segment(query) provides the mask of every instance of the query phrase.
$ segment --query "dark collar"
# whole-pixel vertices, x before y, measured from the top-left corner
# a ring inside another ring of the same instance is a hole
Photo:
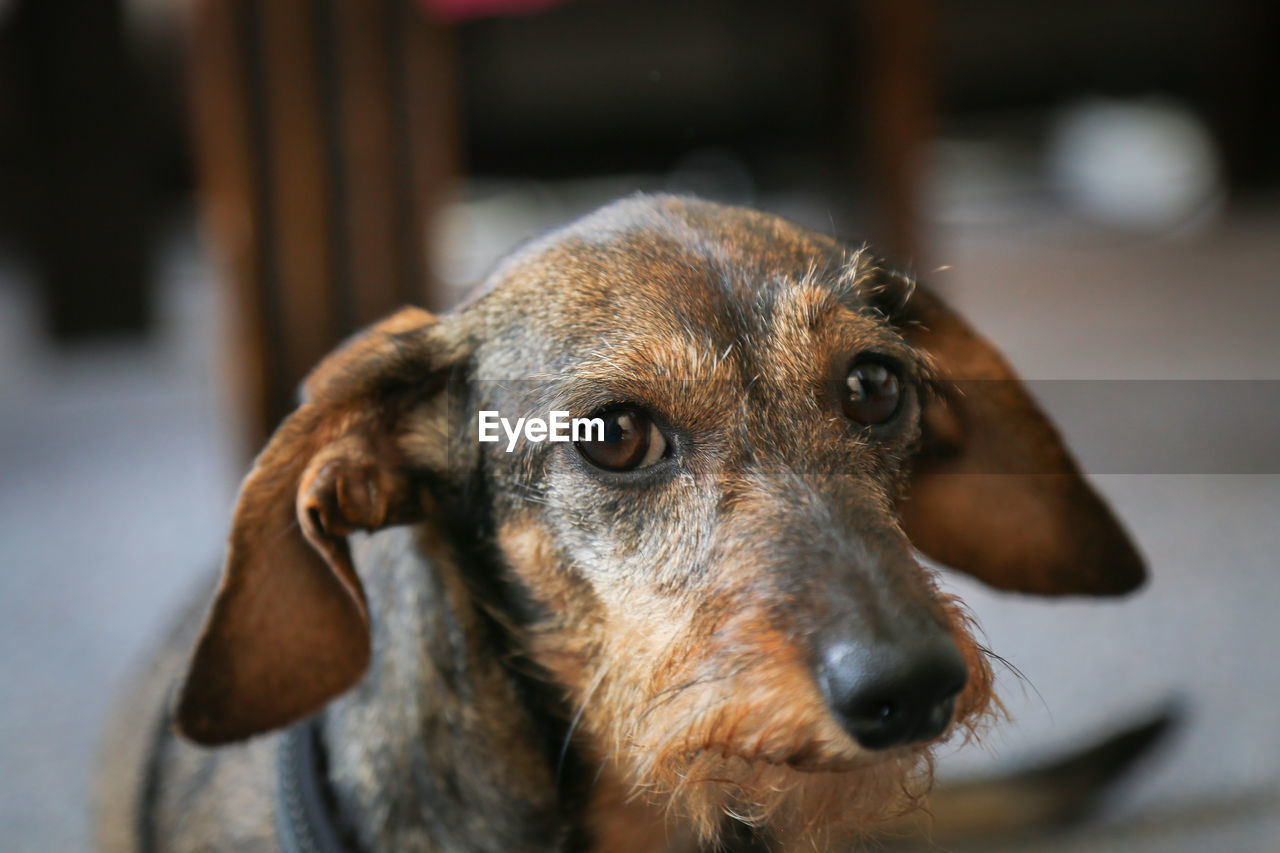
[[[325,782],[324,758],[319,739],[320,734],[317,722],[312,719],[297,724],[281,733],[277,758],[276,833],[283,853],[353,853],[355,848],[345,843],[335,821]]]

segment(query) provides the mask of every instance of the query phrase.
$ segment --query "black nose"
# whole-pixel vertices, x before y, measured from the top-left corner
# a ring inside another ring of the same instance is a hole
[[[954,712],[956,698],[967,681],[967,665],[950,636],[940,630],[926,630],[902,640],[863,642],[833,639],[820,650],[818,681],[833,712],[859,744],[868,749],[883,749],[937,737],[948,725]]]

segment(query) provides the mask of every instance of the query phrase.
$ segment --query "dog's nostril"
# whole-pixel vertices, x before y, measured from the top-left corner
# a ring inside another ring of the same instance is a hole
[[[963,657],[948,636],[940,635],[914,638],[906,643],[875,643],[869,644],[835,643],[824,651],[820,681],[824,694],[836,717],[859,744],[868,749],[881,749],[934,738],[945,730],[954,714],[956,699],[968,679]]]

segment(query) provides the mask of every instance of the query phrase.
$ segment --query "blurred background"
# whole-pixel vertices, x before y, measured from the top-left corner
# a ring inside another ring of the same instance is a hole
[[[88,850],[88,775],[113,689],[202,576],[217,566],[237,481],[257,445],[292,404],[297,379],[343,336],[406,302],[446,308],[514,243],[634,190],[680,191],[771,209],[830,234],[866,238],[939,289],[1005,351],[1044,402],[1150,559],[1152,582],[1123,602],[1051,601],[995,594],[948,576],[977,613],[992,646],[1026,677],[1000,676],[1012,720],[977,746],[948,749],[938,765],[943,779],[973,778],[1033,765],[1175,705],[1181,724],[1077,826],[1044,838],[1005,841],[1003,850],[1280,850],[1280,525],[1280,54],[1280,8],[1270,0],[1080,0],[1072,5],[1001,0],[651,0],[0,0],[0,544],[0,837],[6,850]]]

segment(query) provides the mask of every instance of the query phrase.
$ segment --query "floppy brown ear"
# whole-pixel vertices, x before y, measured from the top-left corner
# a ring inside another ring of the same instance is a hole
[[[1116,596],[1139,587],[1146,575],[1142,559],[1109,509],[1083,478],[1057,432],[999,353],[931,292],[919,288],[895,314],[905,337],[934,356],[942,378],[937,394],[924,401],[922,446],[914,465],[909,490],[898,506],[905,529],[916,546],[933,558],[999,589],[1049,595],[1080,594]]]
[[[346,537],[350,532],[419,520],[425,514],[414,474],[397,441],[406,413],[443,385],[438,348],[431,337],[436,318],[424,311],[406,308],[326,358],[305,383],[309,399],[277,429],[242,485],[230,535],[224,573],[175,705],[177,729],[194,741],[211,745],[237,740],[300,719],[353,685],[366,669],[370,654],[369,622],[363,590],[352,563]]]

